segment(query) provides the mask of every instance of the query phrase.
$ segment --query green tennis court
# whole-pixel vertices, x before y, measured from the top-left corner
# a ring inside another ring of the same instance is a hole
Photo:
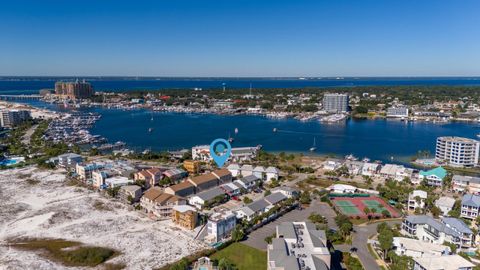
[[[370,209],[375,209],[376,211],[376,213],[380,213],[384,210],[386,210],[386,209],[381,203],[376,200],[362,200],[362,203],[368,207]]]
[[[355,206],[352,202],[344,200],[335,200],[334,203],[340,211],[347,215],[351,215],[360,214],[360,212],[356,205]]]

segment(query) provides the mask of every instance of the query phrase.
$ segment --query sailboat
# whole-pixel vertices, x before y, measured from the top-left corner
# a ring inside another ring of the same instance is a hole
[[[314,152],[317,148],[316,147],[316,138],[314,137],[313,145],[310,149],[309,148],[310,152]]]

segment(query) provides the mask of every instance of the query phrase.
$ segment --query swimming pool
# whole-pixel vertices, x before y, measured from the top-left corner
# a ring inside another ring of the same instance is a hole
[[[6,166],[10,166],[15,165],[19,163],[24,161],[24,158],[22,157],[13,157],[11,158],[5,159],[1,161],[0,162],[0,167],[1,165]]]

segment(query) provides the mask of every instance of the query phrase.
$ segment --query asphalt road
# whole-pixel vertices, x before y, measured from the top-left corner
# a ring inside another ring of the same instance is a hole
[[[352,245],[336,245],[334,249],[345,252],[349,252],[352,247],[354,247],[357,249],[356,254],[359,258],[362,264],[366,270],[380,270],[380,268],[377,264],[375,259],[370,253],[367,245],[369,237],[376,233],[376,228],[379,223],[373,223],[368,225],[364,225],[354,226],[354,235]],[[391,226],[395,224],[400,224],[402,221],[388,221],[387,223]]]

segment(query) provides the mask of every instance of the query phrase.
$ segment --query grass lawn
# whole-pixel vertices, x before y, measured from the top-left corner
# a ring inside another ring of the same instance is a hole
[[[240,243],[234,243],[229,246],[217,252],[210,257],[217,260],[222,258],[226,258],[230,260],[239,270],[267,270],[267,253],[265,252],[251,247]]]

